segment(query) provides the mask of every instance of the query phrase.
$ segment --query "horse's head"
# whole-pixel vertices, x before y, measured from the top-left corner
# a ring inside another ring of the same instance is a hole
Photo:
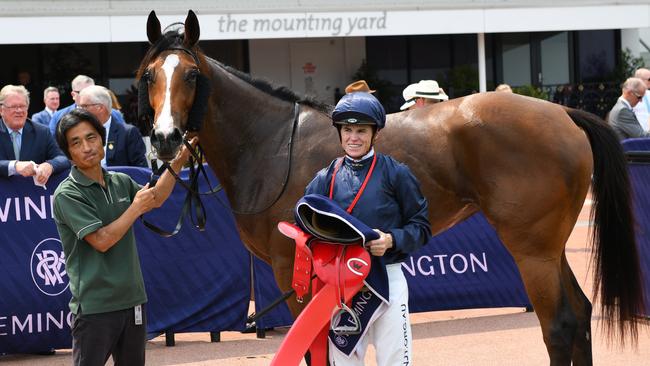
[[[205,57],[197,46],[200,32],[198,20],[194,12],[190,9],[184,23],[174,23],[162,33],[160,23],[154,11],[149,14],[147,25],[147,35],[151,46],[144,58],[138,71],[139,87],[139,97],[138,112],[139,116],[153,122],[151,136],[151,144],[160,160],[169,161],[176,155],[183,142],[183,137],[186,132],[198,132],[206,110],[209,93],[209,84],[202,70],[206,63]]]

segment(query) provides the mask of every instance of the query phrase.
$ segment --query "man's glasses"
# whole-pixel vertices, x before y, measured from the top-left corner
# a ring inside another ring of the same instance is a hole
[[[95,106],[101,105],[101,103],[91,103],[89,104],[79,104],[77,105],[77,109],[87,110],[89,108]]]
[[[16,105],[12,106],[4,105],[2,107],[8,110],[15,112],[21,111],[25,111],[29,108],[28,107],[27,105]]]
[[[643,99],[643,95],[638,95],[636,92],[632,92],[633,95],[639,100]]]

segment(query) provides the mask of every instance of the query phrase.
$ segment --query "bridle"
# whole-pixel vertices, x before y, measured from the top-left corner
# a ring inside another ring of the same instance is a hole
[[[205,115],[207,109],[208,101],[211,91],[209,80],[206,76],[199,72],[197,76],[194,101],[188,115],[186,126],[186,131],[193,132],[200,132]],[[149,80],[148,72],[145,72],[138,82],[138,117],[153,126],[154,111],[149,102],[148,84]],[[191,50],[184,47],[175,46],[167,48],[165,51],[172,50],[181,51],[191,56],[199,70],[201,65],[199,56]]]
[[[151,157],[152,171],[148,187],[154,187],[159,177],[166,170],[173,176],[178,183],[186,189],[187,193],[176,225],[173,231],[166,231],[147,221],[141,216],[141,220],[145,226],[154,232],[164,237],[169,237],[178,233],[182,227],[184,217],[189,215],[193,225],[201,231],[205,230],[206,216],[206,211],[200,196],[215,194],[222,190],[221,183],[213,188],[203,165],[204,153],[200,143],[195,148],[189,143],[190,139],[200,131],[206,113],[208,99],[210,95],[210,86],[208,78],[199,72],[196,81],[195,98],[189,113],[185,132],[182,138],[182,142],[191,154],[189,161],[189,178],[187,183],[177,175],[169,163],[164,161],[158,167],[158,161],[155,157]],[[154,115],[154,111],[149,102],[148,84],[149,80],[146,73],[138,81],[138,117],[151,125]],[[200,65],[200,60],[197,54],[184,47],[171,47],[166,50],[176,50],[184,52],[192,57],[198,68]],[[199,192],[198,183],[201,174],[208,184],[209,192]],[[226,207],[224,203],[216,196],[219,201]],[[194,216],[190,215],[193,207]]]

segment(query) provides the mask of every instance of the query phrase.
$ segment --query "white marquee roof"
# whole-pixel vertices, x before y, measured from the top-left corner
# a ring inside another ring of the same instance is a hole
[[[317,1],[313,0],[242,0],[238,1],[210,0],[181,1],[175,0],[88,0],[82,1],[0,0],[0,44],[114,42],[146,41],[145,26],[148,12],[155,9],[163,25],[183,21],[189,8],[194,9],[200,19],[202,39],[245,39],[430,34],[518,32],[568,30],[650,28],[650,3],[646,0],[609,1],[507,0],[448,0],[444,1],[346,0]]]

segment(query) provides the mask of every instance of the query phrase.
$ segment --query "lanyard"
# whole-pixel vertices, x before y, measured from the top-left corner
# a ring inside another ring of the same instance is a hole
[[[360,198],[374,170],[375,165],[377,158],[377,154],[374,154],[372,163],[363,183],[351,204],[346,210],[350,214]],[[330,187],[329,198],[331,199],[333,198],[333,194],[335,179],[337,173],[339,169],[343,162],[343,158],[339,158],[334,170],[332,176]]]

